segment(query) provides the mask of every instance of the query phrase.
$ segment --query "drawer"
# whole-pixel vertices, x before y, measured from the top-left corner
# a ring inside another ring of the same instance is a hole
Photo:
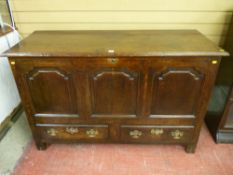
[[[149,143],[177,143],[183,143],[190,142],[192,139],[194,129],[193,126],[181,126],[183,127],[177,126],[167,126],[147,125],[122,125],[120,129],[121,131],[121,141],[124,142],[128,142]]]
[[[82,140],[86,141],[90,140],[103,140],[107,139],[109,134],[108,129],[108,125],[51,125],[45,124],[47,125],[37,125],[37,128],[44,139],[51,140],[49,139],[56,140],[74,140],[72,141],[78,140]]]

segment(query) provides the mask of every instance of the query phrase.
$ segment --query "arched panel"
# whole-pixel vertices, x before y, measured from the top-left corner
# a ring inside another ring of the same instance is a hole
[[[27,74],[27,81],[34,108],[36,115],[45,114],[62,114],[60,115],[68,114],[66,115],[73,114],[77,113],[75,94],[73,86],[72,77],[68,74],[63,71],[56,68],[35,68]]]
[[[197,105],[200,93],[200,91],[203,79],[203,75],[197,71],[193,69],[180,69],[170,68],[163,72],[159,75],[155,75],[153,79],[152,95],[151,114],[154,115],[194,115]]]
[[[130,72],[126,70],[116,70],[110,69],[112,70],[102,70],[94,73],[94,74],[91,78],[91,82],[92,102],[92,110],[93,115],[106,115],[115,114],[122,117],[132,116],[136,116],[138,96],[139,77],[137,73],[133,72]]]

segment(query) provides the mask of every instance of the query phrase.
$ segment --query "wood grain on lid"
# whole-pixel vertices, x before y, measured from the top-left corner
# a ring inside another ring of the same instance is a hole
[[[106,57],[111,56],[128,57],[135,56],[142,57],[165,56],[228,56],[228,53],[220,48],[215,44],[199,32],[195,30],[142,30],[106,31],[100,30],[98,31],[36,31],[14,47],[3,54],[4,56],[13,57],[80,57]]]

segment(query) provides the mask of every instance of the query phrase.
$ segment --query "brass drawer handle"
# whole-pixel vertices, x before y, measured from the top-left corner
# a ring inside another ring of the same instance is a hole
[[[184,133],[185,132],[178,130],[174,130],[176,131],[171,132],[172,137],[177,140],[182,138],[180,137],[183,137]]]
[[[162,135],[164,133],[163,129],[159,128],[157,129],[151,129],[151,134],[154,135]]]
[[[108,61],[113,64],[116,64],[119,60],[116,58],[109,58]]]
[[[138,130],[132,130],[134,131],[130,131],[129,134],[132,138],[137,139],[141,136],[142,136],[142,132]]]
[[[86,133],[88,136],[88,137],[92,137],[92,138],[97,136],[99,134],[98,130],[94,129],[89,129],[91,130],[87,130]]]
[[[47,130],[47,134],[51,136],[56,136],[58,132],[56,129],[52,128],[51,128]]]
[[[72,135],[78,133],[79,132],[78,128],[72,127],[67,127],[65,131],[70,134]]]

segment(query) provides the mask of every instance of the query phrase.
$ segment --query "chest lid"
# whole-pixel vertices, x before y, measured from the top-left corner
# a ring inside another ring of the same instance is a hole
[[[107,57],[111,56],[126,57],[132,57],[136,56],[140,57],[167,56],[226,56],[229,54],[223,50],[199,32],[195,30],[126,30],[122,31],[100,30],[98,31],[36,31],[12,48],[3,54],[4,56],[11,57]]]

